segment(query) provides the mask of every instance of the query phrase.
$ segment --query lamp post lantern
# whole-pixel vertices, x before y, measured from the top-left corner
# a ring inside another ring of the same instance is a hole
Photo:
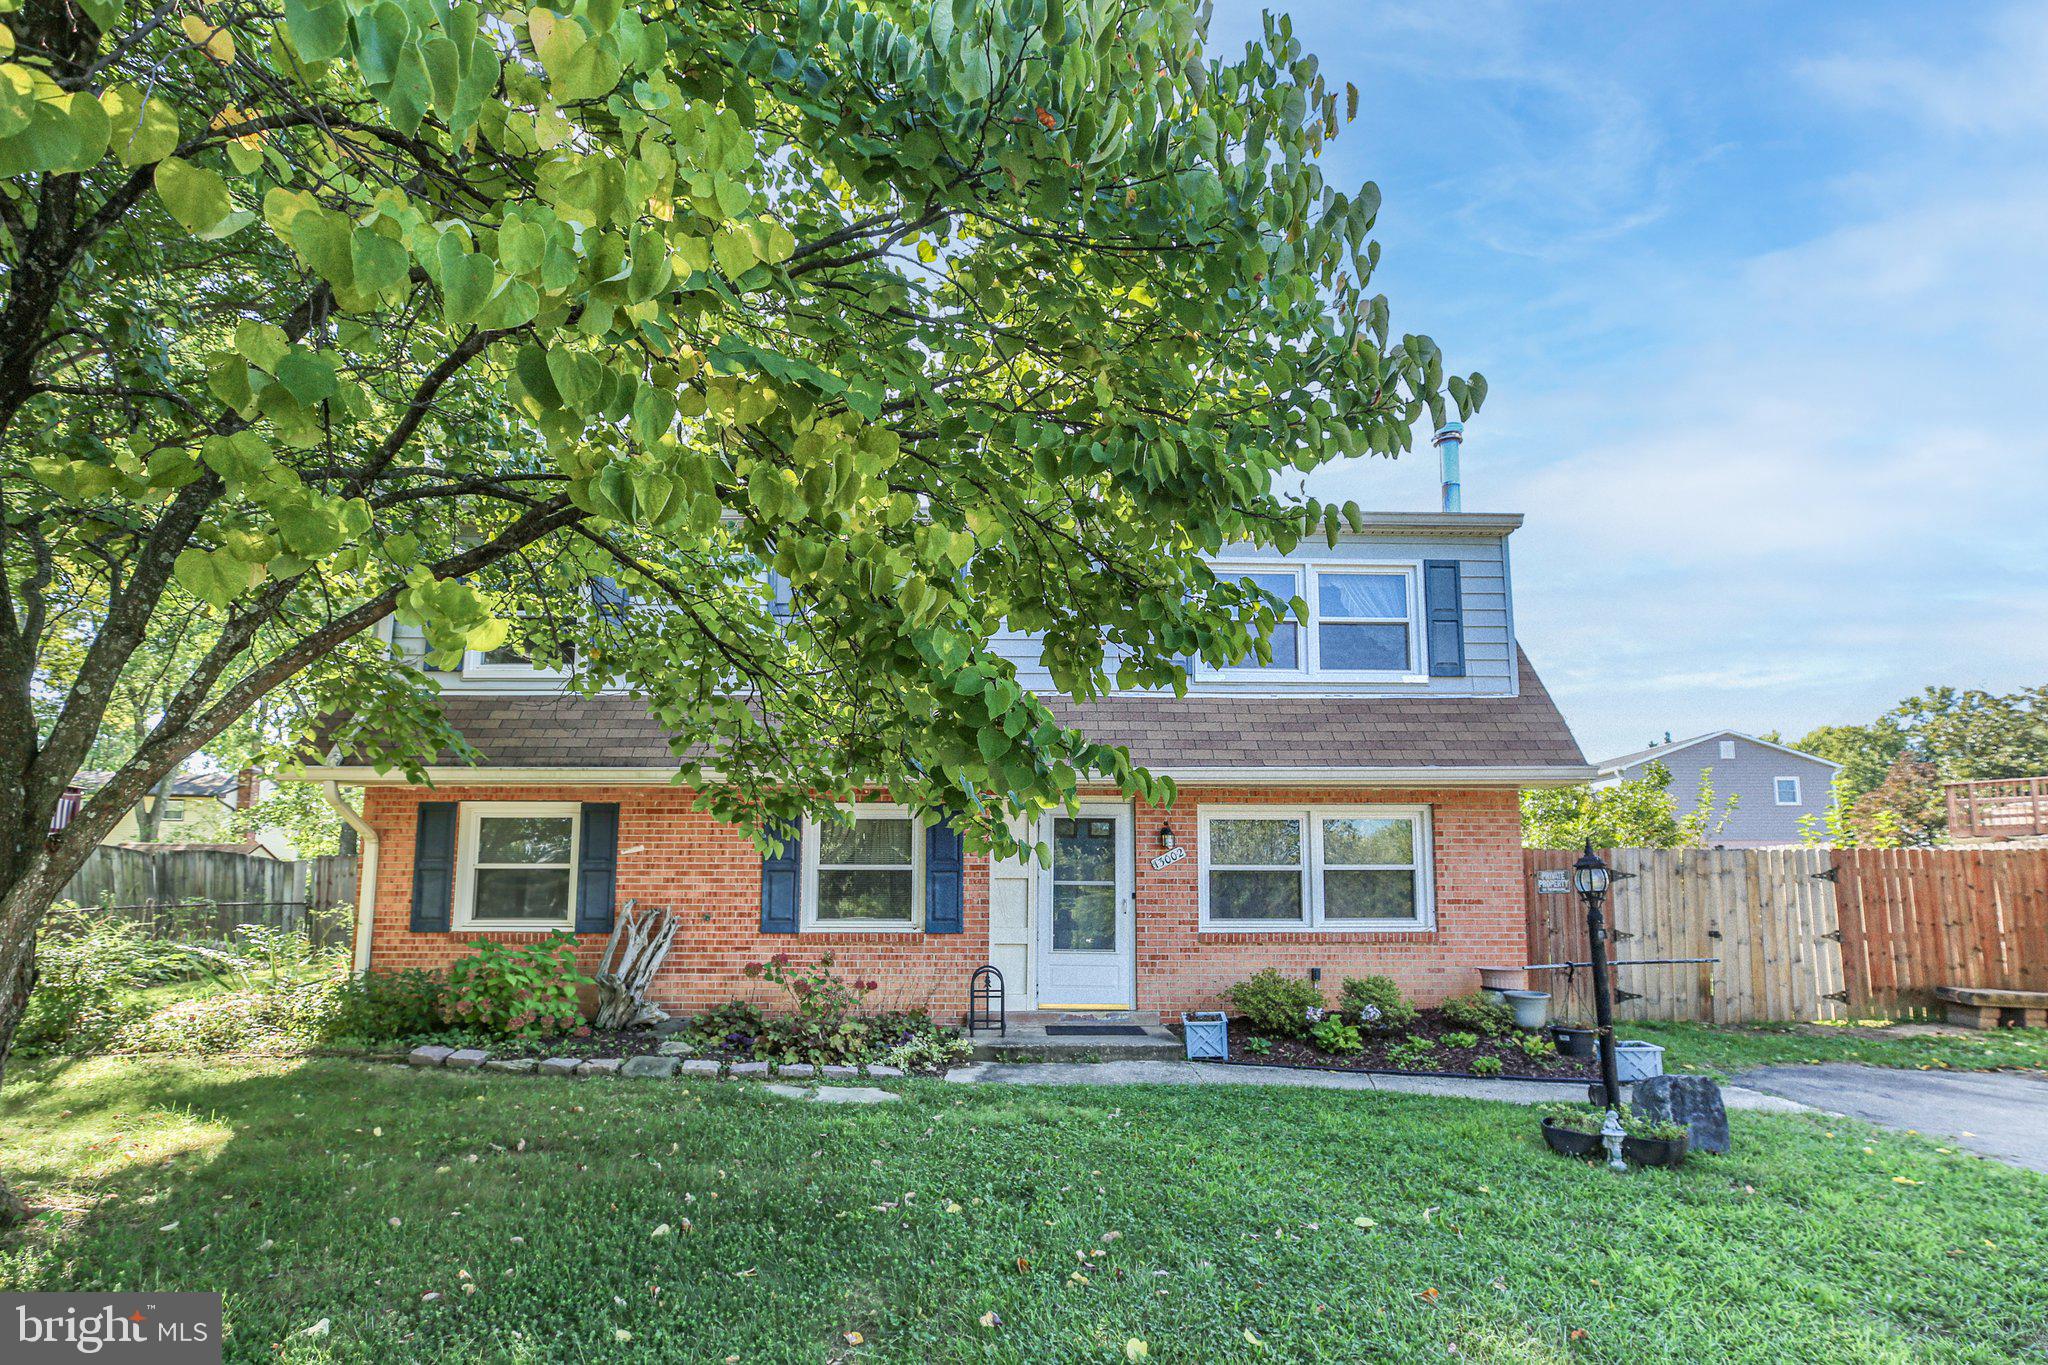
[[[1620,1104],[1618,1071],[1612,1022],[1612,1007],[1603,905],[1610,883],[1610,870],[1587,841],[1583,854],[1573,865],[1574,887],[1585,902],[1596,1018],[1596,1035],[1604,1103],[1611,1110]]]

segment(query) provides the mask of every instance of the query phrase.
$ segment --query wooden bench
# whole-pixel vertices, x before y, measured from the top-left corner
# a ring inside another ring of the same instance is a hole
[[[2048,1027],[2048,992],[1942,986],[1935,989],[1934,995],[1944,1003],[1947,1021],[1952,1024],[1974,1028],[1996,1028],[2009,1025],[2035,1028]]]

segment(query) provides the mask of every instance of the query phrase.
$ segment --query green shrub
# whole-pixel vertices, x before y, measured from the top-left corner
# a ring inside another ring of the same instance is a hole
[[[878,1060],[910,1072],[942,1072],[972,1055],[973,1045],[958,1033],[934,1026],[934,1031],[921,1034],[912,1040],[893,1047]]]
[[[1434,1045],[1429,1039],[1416,1035],[1411,1035],[1400,1042],[1388,1047],[1386,1055],[1389,1063],[1402,1069],[1427,1069],[1426,1064],[1435,1061]]]
[[[1411,1028],[1417,1015],[1416,1007],[1404,998],[1395,982],[1382,974],[1360,978],[1345,978],[1340,993],[1340,1008],[1345,1015],[1356,1020],[1369,1032],[1384,1033],[1398,1032]]]
[[[17,1031],[15,1043],[24,1053],[57,1052],[87,1053],[107,1048],[124,1019],[116,980],[86,959],[39,952],[37,981]]]
[[[750,1056],[764,1028],[764,1019],[758,1007],[747,1001],[731,1001],[702,1011],[692,1018],[686,1031],[687,1039],[697,1051],[722,1051]]]
[[[327,1024],[329,1040],[368,1042],[398,1041],[436,1033],[443,1029],[448,986],[441,974],[414,968],[393,972],[374,972],[343,977],[333,992],[333,1009]]]
[[[1553,1040],[1540,1034],[1532,1033],[1518,1033],[1509,1041],[1528,1057],[1537,1060],[1547,1060],[1557,1057],[1558,1050]]]
[[[1514,1031],[1512,1011],[1504,1004],[1493,1000],[1481,992],[1477,991],[1447,999],[1438,1009],[1445,1022],[1489,1036],[1500,1036]]]
[[[577,1004],[577,988],[595,983],[576,966],[574,935],[558,930],[546,942],[517,948],[481,939],[472,942],[476,952],[453,965],[448,972],[444,1018],[453,1025],[511,1037],[545,1037],[570,1030],[587,1035]]]
[[[336,979],[318,979],[219,992],[175,1003],[143,1018],[129,1021],[118,1031],[112,1045],[124,1051],[178,1053],[286,1053],[299,1051],[325,1040],[334,1006]]]
[[[1311,1040],[1325,1052],[1333,1054],[1353,1054],[1363,1051],[1364,1045],[1359,1028],[1335,1016],[1328,1016],[1314,1026],[1310,1033]]]
[[[1483,1056],[1472,1060],[1471,1070],[1474,1075],[1482,1077],[1495,1077],[1501,1075],[1504,1069],[1504,1064],[1500,1058],[1495,1056]]]
[[[1319,986],[1307,980],[1283,976],[1277,969],[1268,968],[1226,990],[1223,995],[1231,1007],[1255,1032],[1293,1038],[1305,1037],[1322,1017],[1325,1001]]]
[[[1479,1035],[1474,1032],[1449,1032],[1442,1036],[1440,1041],[1445,1046],[1455,1048],[1470,1048],[1478,1046],[1481,1040]]]
[[[1259,1036],[1250,1036],[1245,1041],[1244,1046],[1247,1053],[1257,1056],[1268,1056],[1274,1051],[1274,1045],[1271,1039]]]

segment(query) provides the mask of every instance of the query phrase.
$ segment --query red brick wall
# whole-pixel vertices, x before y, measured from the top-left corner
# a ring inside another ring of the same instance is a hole
[[[1527,963],[1519,800],[1512,791],[1479,791],[1183,787],[1171,812],[1140,805],[1137,818],[1136,927],[1138,1006],[1165,1011],[1219,1006],[1224,988],[1269,965],[1295,976],[1320,966],[1325,990],[1333,999],[1345,975],[1386,974],[1417,1002],[1428,1005],[1477,987],[1479,967]],[[1344,805],[1377,803],[1431,806],[1434,839],[1435,927],[1430,931],[1281,933],[1199,931],[1199,813],[1204,804]],[[1151,869],[1160,824],[1169,820],[1191,856],[1160,871]]]
[[[1137,818],[1136,941],[1139,1008],[1167,1011],[1217,1005],[1224,987],[1268,965],[1297,975],[1319,966],[1332,996],[1344,975],[1386,974],[1424,1004],[1475,987],[1477,967],[1526,963],[1518,807],[1513,792],[1235,789],[1186,787],[1170,813],[1140,805]],[[441,968],[469,952],[474,933],[413,934],[409,928],[416,805],[421,801],[617,801],[620,810],[617,898],[681,909],[684,921],[653,993],[668,1008],[698,1008],[737,998],[777,1004],[774,990],[744,976],[744,964],[784,951],[805,962],[829,950],[842,970],[881,981],[876,1007],[924,1007],[943,1021],[958,1021],[970,971],[987,959],[987,863],[970,856],[965,875],[965,933],[951,935],[849,933],[766,935],[759,932],[759,857],[748,842],[707,815],[690,811],[690,792],[667,786],[570,787],[481,784],[461,788],[372,787],[366,792],[365,815],[381,838],[371,960],[378,969]],[[1378,802],[1432,806],[1435,856],[1436,928],[1425,932],[1283,934],[1268,932],[1203,933],[1198,930],[1199,810],[1204,803],[1348,804]],[[1159,824],[1168,819],[1192,856],[1161,871],[1150,869]],[[586,970],[596,969],[605,936],[583,935],[578,944]],[[481,936],[513,943],[537,940],[539,934],[495,933]]]
[[[381,838],[371,961],[374,969],[441,968],[468,954],[476,937],[517,944],[545,938],[535,933],[414,934],[409,930],[416,807],[420,801],[616,801],[620,807],[617,904],[633,899],[683,912],[677,938],[651,994],[665,1008],[699,1008],[742,997],[766,1005],[782,1003],[779,991],[743,975],[744,964],[785,951],[806,962],[829,950],[843,975],[867,976],[883,984],[869,1002],[876,1008],[925,1008],[944,1021],[964,1013],[968,975],[987,958],[987,881],[985,861],[968,859],[964,882],[965,932],[958,934],[886,933],[762,934],[760,922],[760,857],[749,841],[708,815],[692,811],[690,791],[663,785],[602,787],[490,785],[462,787],[375,787],[367,789],[365,817]],[[579,935],[579,957],[586,971],[597,969],[607,936]]]

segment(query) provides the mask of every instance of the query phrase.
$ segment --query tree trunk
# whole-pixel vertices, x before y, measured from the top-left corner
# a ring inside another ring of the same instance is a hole
[[[157,841],[165,803],[170,798],[178,769],[174,768],[162,778],[145,798],[137,803],[134,809],[138,843],[153,843]]]
[[[31,930],[25,950],[10,962],[0,955],[0,1087],[4,1087],[7,1063],[15,1034],[24,1015],[36,978],[34,934]],[[28,1219],[28,1207],[7,1181],[4,1171],[0,1171],[0,1229],[15,1226]],[[9,888],[5,911],[0,911],[0,922],[11,922],[15,911],[13,888]],[[55,896],[52,890],[35,916],[38,923]]]

